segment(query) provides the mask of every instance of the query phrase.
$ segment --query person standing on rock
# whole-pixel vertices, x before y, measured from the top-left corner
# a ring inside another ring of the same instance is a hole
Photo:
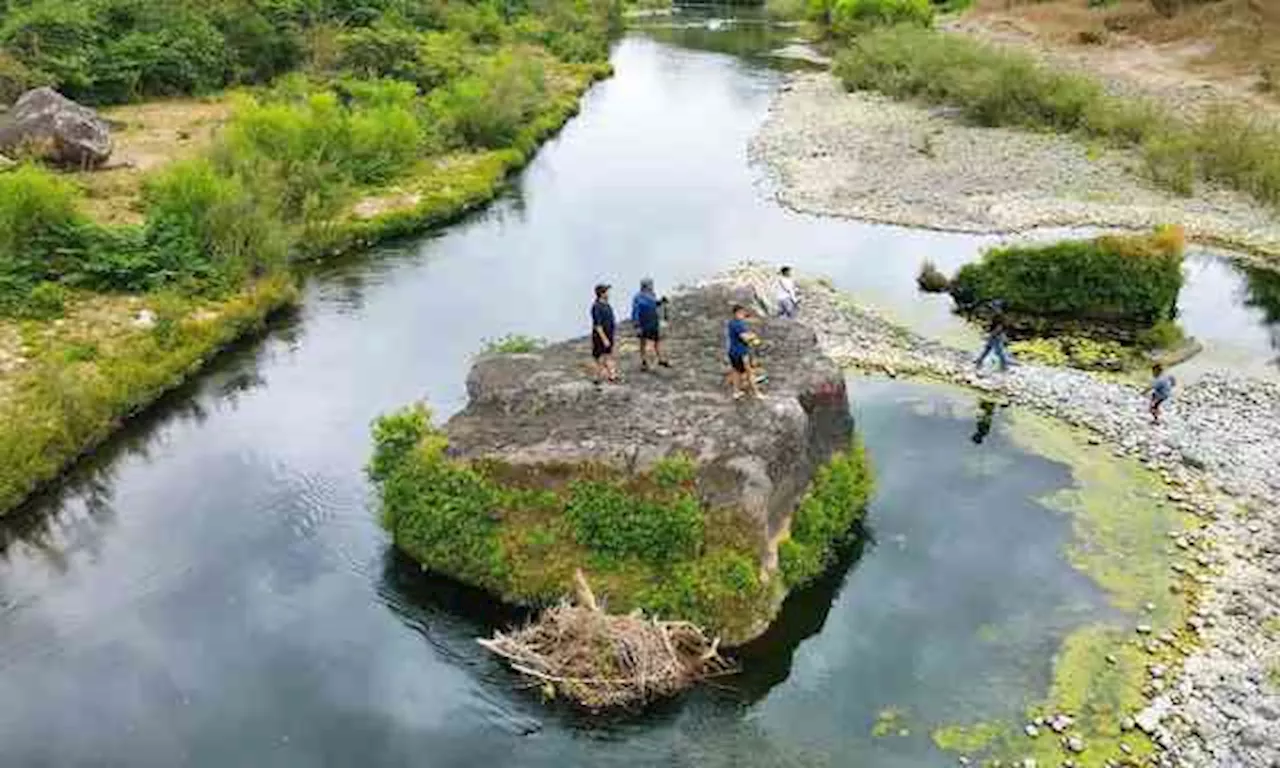
[[[642,371],[648,371],[650,367],[647,349],[650,344],[659,366],[670,367],[669,363],[662,354],[660,326],[660,308],[664,299],[659,299],[656,295],[652,278],[644,278],[640,284],[640,289],[633,299],[631,318],[638,332]]]
[[[1160,424],[1162,407],[1171,396],[1176,383],[1175,378],[1164,371],[1163,365],[1157,363],[1152,366],[1153,379],[1150,389],[1150,404],[1149,408],[1153,424]]]
[[[999,363],[1001,371],[1007,371],[1011,363],[1007,347],[1008,342],[1005,317],[1001,303],[993,302],[994,310],[988,327],[985,345],[974,366],[980,371],[988,355],[994,353]]]
[[[738,399],[748,394],[755,398],[760,396],[750,358],[751,346],[758,341],[758,337],[751,332],[747,324],[748,310],[742,304],[734,304],[732,311],[732,318],[727,325],[727,351],[731,368],[730,379],[733,390],[733,399]]]
[[[594,288],[595,300],[591,307],[592,329],[592,354],[596,369],[597,386],[605,381],[616,382],[617,376],[612,357],[613,356],[616,327],[615,317],[608,296],[611,285],[599,284]]]
[[[779,314],[784,317],[793,318],[798,313],[799,299],[796,284],[792,276],[791,266],[782,266],[778,280],[777,297]]]

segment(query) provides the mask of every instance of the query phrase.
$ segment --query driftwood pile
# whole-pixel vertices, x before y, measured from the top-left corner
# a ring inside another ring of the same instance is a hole
[[[662,621],[644,616],[638,611],[625,615],[612,615],[600,609],[581,572],[576,574],[577,604],[566,602],[547,610],[534,622],[512,633],[496,632],[493,638],[477,641],[484,647],[507,660],[516,672],[543,686],[543,690],[566,698],[591,710],[637,707],[655,699],[672,696],[701,681],[735,672],[736,667],[718,653],[719,639],[709,639],[697,625],[681,621]]]

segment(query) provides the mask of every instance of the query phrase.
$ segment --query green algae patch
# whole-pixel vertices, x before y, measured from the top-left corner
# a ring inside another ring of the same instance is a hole
[[[1172,590],[1176,582],[1168,549],[1170,532],[1191,530],[1194,519],[1165,501],[1166,489],[1159,475],[1140,466],[1136,461],[1114,457],[1107,447],[1090,445],[1077,431],[1050,419],[1022,410],[1012,410],[1009,434],[1020,447],[1069,467],[1075,484],[1040,500],[1048,507],[1071,515],[1074,536],[1067,553],[1070,563],[1094,579],[1106,592],[1114,607],[1134,615],[1149,605],[1155,606],[1141,622],[1158,627],[1179,627],[1188,615],[1187,599]]]
[[[884,738],[892,736],[903,738],[910,736],[907,711],[896,707],[890,707],[882,710],[878,713],[876,719],[871,728],[871,736],[875,738]]]
[[[993,745],[1009,738],[1010,725],[1001,723],[978,723],[970,726],[949,726],[937,729],[931,734],[933,742],[939,749],[963,755],[982,754],[992,750]]]
[[[686,455],[667,456],[641,472],[588,462],[515,465],[491,458],[463,459],[450,456],[447,436],[431,426],[428,411],[420,404],[380,418],[374,425],[374,452],[367,470],[381,497],[381,523],[399,547],[425,567],[489,591],[514,604],[547,605],[572,593],[575,569],[583,569],[596,595],[616,614],[638,609],[664,618],[688,620],[719,634],[726,644],[753,636],[776,612],[788,584],[801,583],[830,562],[832,548],[849,535],[866,504],[870,486],[864,453],[857,443],[820,469],[797,511],[791,540],[796,550],[781,579],[760,568],[766,546],[739,509],[707,506],[698,496],[696,463]]]
[[[1099,584],[1120,616],[1087,624],[1068,634],[1054,659],[1050,687],[1045,699],[1030,706],[1025,713],[1028,722],[1068,714],[1072,723],[1060,734],[1044,725],[1033,738],[1024,733],[1021,723],[985,722],[943,727],[934,732],[934,742],[941,750],[1014,762],[1031,757],[1040,765],[1059,765],[1069,760],[1081,768],[1144,760],[1154,749],[1148,738],[1137,730],[1124,731],[1121,724],[1145,707],[1150,665],[1176,663],[1176,651],[1161,643],[1148,652],[1146,638],[1133,630],[1138,624],[1150,625],[1153,635],[1169,632],[1178,637],[1190,612],[1190,585],[1173,574],[1169,534],[1191,530],[1194,519],[1164,501],[1167,492],[1160,477],[1132,460],[1115,457],[1107,447],[1092,445],[1080,432],[1057,421],[1023,410],[1010,410],[1007,431],[1012,440],[1024,449],[1070,468],[1073,485],[1040,499],[1043,505],[1070,516],[1073,533],[1065,554],[1071,564]],[[1066,739],[1077,736],[1085,749],[1078,753],[1068,749]]]

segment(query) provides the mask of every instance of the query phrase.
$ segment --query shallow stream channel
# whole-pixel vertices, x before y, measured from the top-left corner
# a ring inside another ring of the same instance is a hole
[[[748,260],[792,263],[801,274],[820,274],[921,332],[955,338],[968,332],[941,299],[916,295],[913,275],[926,256],[950,270],[994,239],[810,218],[775,207],[746,148],[784,74],[763,55],[790,35],[755,24],[676,17],[630,33],[615,49],[616,76],[589,92],[580,115],[538,155],[507,197],[485,212],[439,233],[325,267],[310,277],[303,307],[261,339],[242,345],[137,421],[55,488],[0,524],[0,764],[8,766],[919,766],[955,764],[956,753],[1006,728],[1020,733],[1028,709],[1082,701],[1081,682],[1108,683],[1082,660],[1110,628],[1131,634],[1134,622],[1176,618],[1163,561],[1168,532],[1182,525],[1150,475],[1058,425],[941,385],[853,378],[850,398],[878,478],[863,540],[822,583],[792,597],[772,631],[742,652],[744,672],[641,715],[601,721],[544,704],[473,640],[518,617],[397,557],[377,523],[363,469],[376,415],[423,398],[441,419],[464,405],[466,368],[486,340],[512,333],[554,338],[584,334],[591,285],[603,278],[617,285],[615,305],[622,306],[640,277],[653,275],[661,291]],[[1189,258],[1183,324],[1209,348],[1203,357],[1263,370],[1275,357],[1277,310],[1249,304],[1257,278],[1209,253]]]

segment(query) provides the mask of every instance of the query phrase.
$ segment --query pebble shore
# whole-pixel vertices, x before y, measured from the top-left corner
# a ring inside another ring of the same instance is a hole
[[[845,366],[892,376],[921,376],[954,382],[1061,419],[1091,433],[1091,441],[1111,446],[1117,456],[1132,456],[1162,474],[1170,489],[1168,498],[1202,520],[1204,528],[1170,543],[1186,556],[1174,560],[1174,570],[1199,584],[1199,604],[1186,629],[1197,639],[1177,676],[1154,668],[1151,704],[1127,725],[1145,731],[1161,749],[1152,764],[1163,766],[1240,766],[1266,768],[1280,765],[1280,501],[1280,384],[1223,371],[1211,372],[1177,391],[1160,426],[1151,425],[1141,388],[1076,370],[1025,364],[1004,373],[976,373],[970,352],[913,334],[863,309],[834,289],[815,283],[805,285],[801,320],[815,330],[826,353]],[[741,285],[768,285],[769,273],[749,266],[725,278]]]
[[[1270,212],[1238,192],[1202,186],[1192,198],[1182,198],[1149,182],[1138,153],[1082,142],[1069,136],[965,125],[953,109],[898,102],[873,92],[848,93],[830,73],[795,74],[779,91],[762,128],[750,145],[750,156],[767,169],[780,204],[798,211],[925,228],[982,233],[1011,233],[1046,227],[1104,227],[1143,229],[1171,222],[1182,223],[1192,240],[1231,246],[1262,255],[1280,255],[1280,224]]]

